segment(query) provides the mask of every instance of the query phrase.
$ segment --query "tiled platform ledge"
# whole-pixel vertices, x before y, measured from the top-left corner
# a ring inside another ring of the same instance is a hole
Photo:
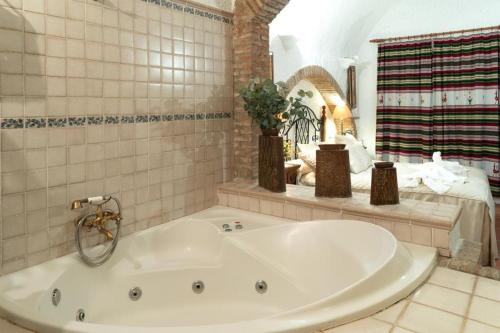
[[[352,198],[318,198],[314,196],[314,187],[287,185],[287,191],[283,193],[272,193],[253,184],[235,183],[227,183],[219,186],[218,191],[219,204],[222,205],[300,221],[324,219],[348,219],[365,221],[379,225],[392,232],[399,240],[438,248],[440,255],[450,257],[451,239],[450,235],[453,231],[461,208],[455,205],[432,203],[402,198],[399,205],[381,206],[372,206],[369,202],[369,195],[362,193],[353,193]]]

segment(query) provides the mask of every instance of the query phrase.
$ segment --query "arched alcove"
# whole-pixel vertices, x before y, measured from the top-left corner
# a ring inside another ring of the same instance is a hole
[[[306,80],[313,84],[320,93],[324,100],[330,112],[334,111],[336,106],[332,98],[333,95],[338,95],[343,100],[345,100],[345,95],[337,81],[335,79],[327,70],[320,66],[314,65],[310,66],[307,66],[299,70],[286,81],[286,87],[290,92],[301,80]],[[353,121],[352,116],[345,119],[342,127],[351,129],[355,135],[356,133],[355,122]],[[335,124],[337,128],[339,134],[341,125],[337,120]]]
[[[301,80],[306,80],[312,83],[321,94],[327,105],[330,110],[333,111],[335,107],[335,105],[331,99],[331,96],[337,94],[344,100],[344,94],[341,89],[337,82],[330,73],[323,68],[319,66],[314,65],[305,67],[299,70],[285,82],[288,90],[292,90]]]

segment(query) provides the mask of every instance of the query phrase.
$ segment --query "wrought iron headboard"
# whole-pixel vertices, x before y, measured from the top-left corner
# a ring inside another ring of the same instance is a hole
[[[297,157],[298,153],[298,144],[307,144],[311,142],[316,142],[321,140],[322,132],[325,120],[324,107],[323,110],[323,116],[319,119],[313,110],[305,105],[301,107],[305,117],[300,117],[297,115],[292,116],[287,122],[283,128],[282,135],[285,140],[292,140],[294,147],[294,156]],[[294,137],[290,137],[291,134]]]

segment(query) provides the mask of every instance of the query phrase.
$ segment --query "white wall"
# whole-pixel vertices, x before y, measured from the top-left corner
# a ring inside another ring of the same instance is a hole
[[[339,58],[346,57],[359,56],[358,77],[358,109],[353,112],[360,117],[358,124],[358,135],[373,154],[375,141],[376,87],[376,66],[377,46],[368,42],[373,38],[378,38],[419,34],[488,26],[499,24],[500,14],[500,0],[495,0],[319,0],[292,0],[271,24],[270,35],[270,48],[274,55],[276,79],[285,81],[299,69],[309,65],[320,65],[331,73],[345,91],[346,71],[340,67]]]

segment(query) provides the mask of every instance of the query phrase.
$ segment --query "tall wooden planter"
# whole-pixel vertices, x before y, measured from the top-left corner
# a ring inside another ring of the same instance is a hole
[[[390,205],[399,204],[399,197],[397,177],[397,171],[392,162],[377,162],[372,170],[370,204],[375,205]]]
[[[315,195],[319,197],[351,197],[352,195],[350,173],[350,167],[348,150],[345,150],[345,145],[337,144],[320,144],[320,150],[316,150],[316,174]]]
[[[283,138],[277,135],[280,132],[276,129],[262,129],[263,135],[259,135],[259,186],[274,192],[286,192],[286,186],[283,145]]]

